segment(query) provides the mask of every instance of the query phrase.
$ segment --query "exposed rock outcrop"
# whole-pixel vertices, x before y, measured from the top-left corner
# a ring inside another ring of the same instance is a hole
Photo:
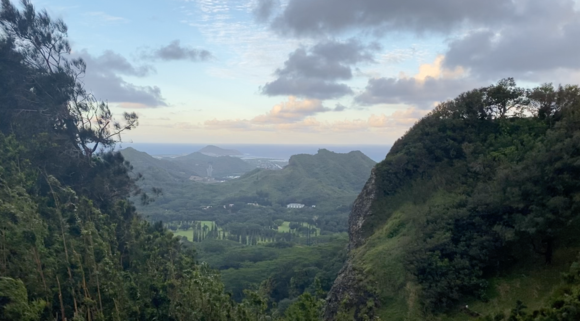
[[[327,297],[324,315],[324,320],[334,320],[342,305],[349,310],[354,307],[364,306],[366,301],[371,297],[359,283],[360,278],[357,271],[353,265],[352,258],[349,252],[349,258],[339,273]],[[348,249],[350,253],[355,249],[364,244],[365,240],[363,232],[363,227],[365,223],[372,214],[371,208],[376,195],[376,176],[375,169],[373,169],[369,178],[363,189],[355,201],[349,217],[349,242]]]

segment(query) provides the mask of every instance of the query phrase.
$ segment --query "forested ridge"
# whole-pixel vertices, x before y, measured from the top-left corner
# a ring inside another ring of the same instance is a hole
[[[578,320],[580,316],[580,285],[577,280],[577,254],[580,249],[579,227],[580,191],[580,88],[574,85],[558,86],[547,84],[531,89],[519,88],[513,79],[503,79],[496,84],[466,92],[454,99],[440,104],[396,142],[384,161],[375,167],[373,189],[375,197],[364,217],[364,223],[355,236],[364,241],[351,251],[352,273],[358,275],[359,299],[373,304],[364,306],[354,302],[353,314],[359,318],[368,315],[390,320],[418,320],[434,318],[456,320],[481,317],[489,320]],[[566,280],[560,280],[560,273],[567,275]]]
[[[0,320],[260,320],[266,317],[267,300],[256,292],[246,292],[246,299],[236,304],[225,291],[218,274],[206,265],[196,263],[193,248],[185,246],[160,223],[148,223],[140,217],[129,197],[137,196],[144,205],[162,192],[158,189],[140,190],[135,183],[140,177],[113,147],[123,132],[139,125],[136,113],[125,113],[122,121],[115,120],[107,104],[93,97],[80,81],[87,65],[81,60],[69,60],[71,49],[67,39],[67,27],[62,21],[53,19],[44,11],[37,11],[29,1],[23,1],[20,10],[7,0],[3,0],[0,15],[1,34],[0,39]],[[321,299],[309,297],[310,302],[318,309]]]

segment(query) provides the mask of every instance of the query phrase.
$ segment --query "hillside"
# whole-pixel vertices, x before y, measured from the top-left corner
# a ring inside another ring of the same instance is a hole
[[[207,216],[210,211],[201,211],[201,207],[235,203],[243,204],[250,203],[257,203],[261,205],[283,207],[287,204],[295,202],[318,206],[320,211],[332,211],[341,206],[348,208],[358,193],[375,162],[370,159],[360,152],[352,152],[345,154],[335,153],[325,150],[321,150],[315,155],[296,155],[291,158],[290,164],[281,170],[274,170],[256,169],[245,174],[240,178],[217,184],[206,184],[194,182],[187,182],[183,184],[157,184],[146,180],[139,183],[142,188],[158,187],[163,188],[165,196],[142,210],[156,219],[166,220],[186,220],[197,219],[198,215]]]
[[[198,176],[199,174],[189,168],[178,163],[174,163],[168,160],[155,158],[144,152],[138,151],[130,147],[119,151],[127,161],[129,161],[135,172],[142,174],[145,179],[156,182],[172,181],[177,182],[186,180],[193,175]]]
[[[325,149],[320,149],[317,154],[313,156],[304,154],[292,156],[289,161],[288,170],[284,173],[295,172],[299,172],[308,177],[316,180],[326,185],[335,187],[341,190],[360,191],[364,185],[368,176],[369,171],[376,163],[360,151],[354,151],[344,154],[331,152]]]
[[[198,173],[203,177],[209,177],[220,178],[228,176],[235,176],[240,175],[254,169],[254,166],[253,166],[239,158],[227,156],[209,156],[201,152],[194,152],[194,153],[187,155],[174,158],[170,161],[179,166]],[[210,172],[207,168],[211,168]]]
[[[277,171],[261,170],[253,171],[230,183],[236,192],[231,196],[243,195],[249,191],[256,191],[260,190],[267,191],[270,195],[270,200],[281,205],[295,202],[313,205],[347,197],[345,204],[349,204],[360,189],[364,186],[365,180],[375,163],[362,153],[357,151],[344,154],[331,152],[322,148],[316,155],[301,154],[292,156],[288,165],[283,170]]]
[[[577,232],[580,227],[580,89],[575,86],[554,88],[550,85],[524,91],[509,79],[492,86],[473,90],[441,104],[396,142],[384,161],[378,164],[354,204],[349,219],[349,260],[343,267],[328,296],[324,315],[326,320],[378,317],[382,320],[557,320],[578,320],[580,284],[577,257],[580,247],[580,237]]]
[[[113,150],[122,131],[134,129],[138,124],[138,115],[126,112],[118,123],[106,103],[97,101],[78,80],[84,78],[84,62],[69,62],[70,52],[64,21],[51,19],[46,11],[36,11],[30,2],[24,0],[17,8],[8,1],[2,1],[0,13],[0,204],[0,321],[91,320],[256,320],[266,318],[259,297],[237,305],[225,291],[217,272],[196,262],[194,249],[186,246],[160,223],[149,223],[142,219],[129,197],[136,196],[146,203],[149,199],[144,190],[136,188],[136,175],[120,153]],[[137,157],[143,166],[157,166],[158,162],[133,150],[125,150],[125,154]]]
[[[209,145],[199,150],[198,152],[208,156],[218,157],[219,156],[240,156],[244,154],[240,152],[240,151],[228,149],[224,149],[217,146],[211,145]]]
[[[188,155],[172,158],[157,159],[144,152],[140,152],[130,147],[120,151],[126,160],[130,162],[136,172],[142,173],[145,178],[156,182],[177,181],[181,181],[188,180],[191,176],[204,177],[208,177],[208,168],[211,164],[211,177],[218,178],[234,175],[240,175],[254,169],[254,166],[236,157],[222,156],[217,157],[205,155],[200,152],[196,152]]]

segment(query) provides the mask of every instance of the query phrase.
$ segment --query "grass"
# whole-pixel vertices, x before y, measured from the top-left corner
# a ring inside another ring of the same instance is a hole
[[[182,229],[179,229],[175,231],[172,233],[176,236],[186,237],[188,241],[193,241],[193,228],[191,228],[186,230]],[[215,221],[198,221],[196,222],[201,223],[202,230],[204,226],[207,226],[209,230],[210,229],[215,225]],[[218,227],[218,231],[222,231],[221,228]]]
[[[413,315],[420,309],[416,297],[417,289],[406,272],[403,261],[407,244],[412,240],[414,232],[411,224],[406,224],[411,214],[420,210],[415,206],[409,205],[402,207],[392,215],[387,224],[377,229],[364,245],[355,251],[355,267],[361,271],[365,278],[362,283],[369,292],[374,293],[380,298],[380,307],[377,315],[383,320],[421,320]]]
[[[289,228],[290,222],[286,221],[285,220],[281,226],[278,226],[278,232],[285,233],[291,232],[290,231],[290,226]]]
[[[360,271],[360,282],[366,290],[381,298],[377,315],[383,320],[400,320],[417,321],[421,320],[462,321],[475,319],[458,310],[445,314],[433,316],[423,315],[419,295],[420,287],[406,271],[404,264],[405,250],[416,235],[414,220],[425,215],[425,205],[415,205],[408,203],[402,205],[392,214],[384,225],[376,228],[372,236],[367,239],[364,245],[352,252],[354,267]],[[487,302],[468,297],[457,305],[469,305],[469,309],[483,315],[494,315],[502,312],[508,315],[519,299],[528,307],[527,311],[538,309],[551,299],[554,290],[561,286],[561,273],[568,270],[572,262],[576,260],[580,248],[572,246],[555,251],[552,265],[546,265],[541,257],[532,257],[500,275],[488,280],[490,285],[486,294]]]
[[[406,246],[415,236],[413,219],[425,211],[423,207],[407,204],[395,211],[384,226],[377,228],[365,244],[354,252],[354,263],[364,277],[361,282],[367,290],[378,295],[380,303],[377,315],[383,320],[400,320],[417,321],[421,320],[462,321],[475,319],[458,310],[445,314],[434,316],[423,315],[419,296],[420,288],[404,269],[403,260]],[[483,316],[503,313],[509,315],[510,310],[514,308],[517,300],[521,300],[527,307],[529,311],[542,307],[549,301],[553,293],[561,284],[561,273],[568,271],[571,263],[576,260],[580,247],[567,247],[554,252],[554,264],[546,265],[541,257],[533,257],[501,275],[489,280],[490,285],[486,294],[489,299],[485,302],[472,298],[467,298],[458,305],[469,305],[469,309],[479,313]]]
[[[502,276],[491,279],[489,288],[486,294],[491,299],[487,302],[472,300],[468,302],[470,309],[483,315],[503,313],[509,315],[511,309],[513,309],[517,300],[521,300],[528,308],[527,311],[532,311],[541,307],[549,300],[553,293],[553,291],[561,285],[561,273],[569,270],[570,265],[577,257],[579,248],[569,248],[556,251],[555,254],[553,264],[549,265],[544,264],[541,258],[532,259],[528,262],[523,263]],[[456,321],[465,320],[466,314],[455,312],[441,318],[442,321]],[[531,270],[530,267],[536,267]]]
[[[188,241],[192,241],[193,239],[193,229],[186,230],[182,230],[180,229],[176,231],[172,231],[175,236],[186,237]]]
[[[278,226],[278,232],[283,233],[288,233],[291,231],[290,226],[290,222],[285,220],[281,226]],[[318,228],[314,225],[312,225],[308,223],[302,222],[304,223],[301,223],[303,227],[310,227],[308,228],[316,229],[316,235],[320,235],[320,228]]]
[[[194,228],[190,228],[186,230],[180,229],[173,231],[174,236],[186,237],[189,241],[193,241],[193,234]],[[288,233],[292,231],[290,228],[290,221],[284,221],[282,225],[278,227],[278,233]],[[202,230],[205,225],[210,229],[215,225],[215,221],[196,221],[202,224]],[[302,223],[302,226],[312,228],[316,230],[316,235],[319,236],[320,234],[320,228],[318,228],[313,225],[306,223]],[[271,242],[260,239],[258,242],[260,244],[266,244]],[[218,231],[222,232],[222,228],[218,227]]]

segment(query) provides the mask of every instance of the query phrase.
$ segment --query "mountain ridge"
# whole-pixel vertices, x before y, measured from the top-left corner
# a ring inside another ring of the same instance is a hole
[[[378,317],[382,320],[464,320],[468,317],[479,320],[576,320],[580,315],[569,311],[580,303],[563,293],[580,293],[578,263],[575,255],[580,249],[578,199],[574,197],[580,192],[580,180],[571,176],[580,173],[580,126],[580,90],[577,86],[545,87],[527,91],[506,82],[464,93],[451,101],[443,103],[417,123],[393,145],[386,158],[375,166],[365,187],[353,205],[349,218],[349,256],[327,297],[324,315],[326,321],[347,315],[356,320]],[[492,99],[503,100],[506,105],[511,101],[533,101],[528,105],[520,105],[526,113],[508,116],[500,109],[487,105]],[[505,100],[506,91],[512,94],[512,100]],[[545,96],[546,89],[555,96]],[[522,311],[527,307],[534,312]]]
[[[239,156],[243,155],[243,153],[237,150],[229,149],[224,149],[214,145],[208,145],[197,151],[205,155],[217,157],[218,156]]]

